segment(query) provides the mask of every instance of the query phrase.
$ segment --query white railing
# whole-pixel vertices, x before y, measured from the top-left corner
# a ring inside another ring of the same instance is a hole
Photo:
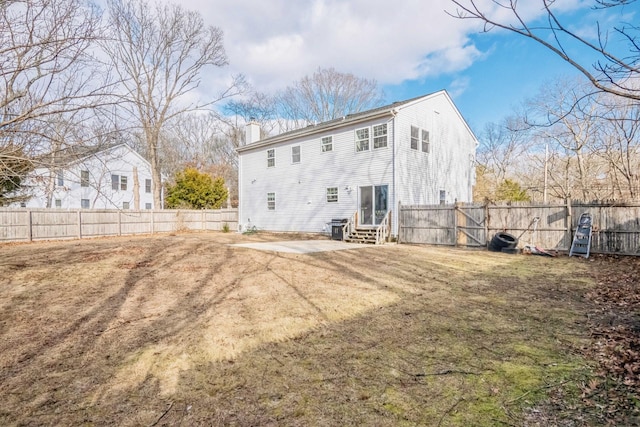
[[[350,236],[351,232],[357,227],[357,210],[351,217],[348,222],[343,225],[343,241],[346,237]]]
[[[386,242],[389,236],[391,227],[390,226],[391,211],[388,211],[385,215],[383,219],[376,229],[376,244],[382,244]]]

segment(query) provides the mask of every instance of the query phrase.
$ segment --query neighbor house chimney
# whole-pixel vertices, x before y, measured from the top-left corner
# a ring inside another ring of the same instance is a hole
[[[252,119],[246,124],[245,135],[245,145],[251,144],[256,142],[260,140],[260,127],[258,123]]]

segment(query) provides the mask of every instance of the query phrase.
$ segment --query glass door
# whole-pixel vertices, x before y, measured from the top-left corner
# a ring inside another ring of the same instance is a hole
[[[359,224],[373,226],[381,223],[388,210],[388,185],[381,185],[377,186],[364,186],[359,188],[360,203],[359,214]]]
[[[373,187],[369,186],[364,187],[360,187],[360,200],[359,219],[359,223],[363,225],[373,225],[373,214],[374,210],[373,203]]]

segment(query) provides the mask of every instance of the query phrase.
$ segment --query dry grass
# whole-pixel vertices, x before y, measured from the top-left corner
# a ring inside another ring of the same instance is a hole
[[[586,373],[584,362],[574,351],[585,343],[583,295],[593,282],[585,273],[575,275],[573,259],[516,256],[441,248],[394,245],[305,255],[283,254],[232,247],[228,243],[282,239],[268,234],[207,233],[0,246],[0,425],[108,424],[131,425],[468,425],[523,424],[522,409],[534,405],[548,390],[571,383]]]

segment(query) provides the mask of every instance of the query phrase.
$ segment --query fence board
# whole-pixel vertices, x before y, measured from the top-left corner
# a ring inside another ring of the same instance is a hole
[[[399,216],[401,220],[398,234],[401,242],[423,244],[441,244],[471,246],[484,246],[497,232],[507,232],[519,238],[519,247],[530,244],[543,248],[568,251],[581,214],[587,212],[591,214],[593,223],[592,253],[615,253],[633,255],[640,255],[640,204],[606,204],[575,202],[564,204],[535,204],[525,203],[505,205],[439,205],[401,206]],[[532,220],[539,217],[535,233]]]
[[[87,210],[71,211],[51,209],[8,209],[0,209],[0,241],[17,241],[71,239],[82,237],[129,235],[195,230],[222,230],[227,223],[229,230],[237,230],[237,209],[206,210],[198,211],[176,210],[161,210],[157,211],[145,210],[136,211],[132,210],[121,211],[117,210]]]

